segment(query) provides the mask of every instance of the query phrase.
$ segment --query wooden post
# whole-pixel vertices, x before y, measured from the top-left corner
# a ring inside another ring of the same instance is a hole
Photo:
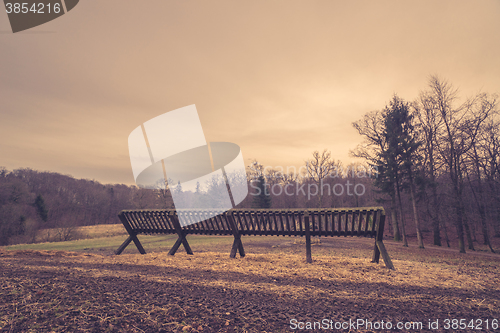
[[[132,236],[129,236],[125,242],[115,251],[115,254],[118,255],[122,253],[123,251],[129,244],[132,240]]]
[[[387,268],[391,269],[395,269],[393,264],[383,243],[383,237],[385,222],[385,214],[383,210],[380,210],[377,215],[378,219],[377,228],[377,232],[375,242],[374,252],[372,262],[378,263],[379,261],[380,254],[382,254],[382,257]]]
[[[309,213],[307,210],[304,215],[305,230],[306,242],[306,262],[308,263],[312,263],[311,244],[310,225],[309,217]]]
[[[236,253],[238,250],[240,254],[240,258],[245,256],[245,252],[242,243],[241,239],[241,235],[240,235],[235,222],[231,213],[227,212],[223,215],[225,215],[233,233],[234,239],[232,247],[230,254],[230,258],[234,258],[236,257]]]
[[[372,217],[373,215],[373,230],[375,230],[375,235],[374,250],[372,258],[372,262],[377,263],[379,263],[380,253],[380,251],[377,245],[377,241],[382,241],[383,237],[383,230],[379,230],[381,229],[380,219],[379,215],[377,211],[374,211]]]
[[[382,257],[387,268],[392,269],[394,270],[395,268],[390,258],[383,242],[381,241],[377,241],[376,244],[378,248],[382,255]]]
[[[121,254],[124,249],[128,246],[132,240],[141,254],[145,254],[146,253],[136,234],[132,229],[126,217],[124,212],[121,212],[118,216],[124,226],[126,230],[129,234],[129,238],[123,243],[115,253],[117,255]]]
[[[178,235],[178,238],[176,242],[169,252],[169,255],[174,255],[181,244],[183,245],[188,255],[193,255],[193,253],[186,239],[186,236],[180,225],[178,218],[172,212],[171,218],[175,228]]]

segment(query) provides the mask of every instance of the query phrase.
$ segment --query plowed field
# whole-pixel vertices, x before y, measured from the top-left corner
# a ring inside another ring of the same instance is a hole
[[[329,239],[313,246],[314,262],[306,265],[303,244],[291,239],[252,243],[252,238],[244,239],[246,258],[229,259],[227,248],[193,248],[195,255],[189,256],[180,251],[173,257],[164,252],[142,255],[131,252],[121,255],[56,251],[14,251],[0,250],[0,331],[5,332],[280,332],[303,331],[297,328],[320,322],[325,331],[335,331],[335,325],[345,325],[341,331],[372,332],[386,331],[377,326],[368,327],[347,325],[365,320],[377,325],[391,323],[395,332],[397,323],[405,324],[409,332],[429,331],[428,324],[439,319],[438,328],[431,332],[484,331],[500,332],[491,327],[495,320],[500,320],[500,255],[459,254],[454,251],[431,249],[402,248],[400,244],[386,244],[397,270],[392,271],[370,261],[372,240]],[[468,326],[462,330],[457,326],[446,329],[446,319],[465,319]]]

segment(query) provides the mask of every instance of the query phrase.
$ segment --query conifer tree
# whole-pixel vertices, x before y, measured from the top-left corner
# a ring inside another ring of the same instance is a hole
[[[256,188],[257,190],[257,195],[254,196],[252,203],[252,207],[255,208],[266,208],[266,209],[271,207],[271,197],[269,192],[266,187],[266,183],[264,175],[261,174],[255,181],[257,186]]]

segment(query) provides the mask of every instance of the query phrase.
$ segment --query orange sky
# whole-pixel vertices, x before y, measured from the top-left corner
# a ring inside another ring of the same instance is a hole
[[[228,141],[240,145],[245,160],[256,159],[265,165],[300,166],[316,150],[330,149],[334,158],[349,162],[348,152],[363,140],[350,125],[366,112],[383,108],[395,92],[410,101],[425,87],[429,74],[438,74],[459,88],[464,97],[480,91],[500,93],[500,1],[372,1],[308,1],[300,0],[268,1],[179,1],[82,0],[71,12],[51,22],[23,32],[12,34],[6,14],[0,12],[0,165],[12,169],[23,167],[57,172],[108,183],[134,184],[126,140],[133,129],[156,115],[195,103],[208,141]]]

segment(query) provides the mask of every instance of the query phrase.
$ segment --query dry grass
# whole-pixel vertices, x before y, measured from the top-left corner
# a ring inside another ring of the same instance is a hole
[[[85,239],[90,239],[106,237],[111,237],[121,235],[126,235],[127,233],[122,224],[101,224],[101,225],[74,227],[42,229],[38,230],[35,239],[36,242],[52,242]]]

